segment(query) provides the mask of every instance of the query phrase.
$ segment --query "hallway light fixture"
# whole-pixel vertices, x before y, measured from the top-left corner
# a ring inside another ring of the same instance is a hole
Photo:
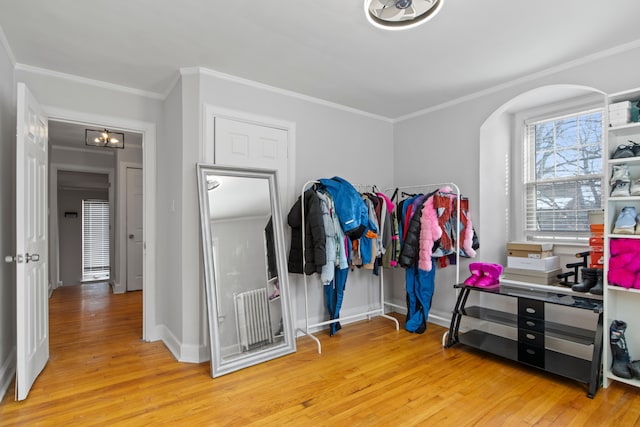
[[[100,130],[89,129],[85,129],[85,144],[89,146],[119,148],[124,149],[124,133],[120,132],[116,132],[110,131],[106,129]]]
[[[441,9],[444,0],[364,0],[364,11],[368,21],[376,27],[388,30],[399,30],[413,28],[426,22],[435,16]]]

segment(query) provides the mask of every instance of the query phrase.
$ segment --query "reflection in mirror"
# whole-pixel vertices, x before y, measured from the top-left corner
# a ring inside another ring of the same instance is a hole
[[[205,273],[205,281],[210,337],[212,376],[217,376],[296,351],[290,314],[282,221],[280,215],[275,172],[257,169],[244,169],[198,164],[198,178]]]

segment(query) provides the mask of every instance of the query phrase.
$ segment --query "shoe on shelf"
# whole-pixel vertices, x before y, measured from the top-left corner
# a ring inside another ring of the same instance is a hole
[[[629,168],[627,164],[621,164],[617,165],[612,165],[612,175],[610,181],[610,185],[614,185],[619,181],[630,182],[631,180],[630,175]]]
[[[631,206],[623,207],[619,214],[614,226],[613,233],[616,234],[635,234],[636,218],[637,216],[635,207]]]
[[[611,197],[629,197],[630,195],[630,184],[629,182],[621,181],[617,181],[615,184],[611,193]]]
[[[624,321],[614,320],[610,326],[610,342],[612,357],[612,367],[611,367],[613,374],[621,378],[630,379],[632,378],[632,372],[629,367],[631,361],[626,341],[625,334],[627,325]]]
[[[630,196],[640,196],[640,178],[638,179],[634,179],[631,181],[630,188]]]
[[[612,154],[612,159],[618,159],[625,158],[634,157],[633,147],[638,144],[633,143],[627,144],[622,144],[618,145],[613,155]]]
[[[634,155],[634,157],[640,156],[640,144],[636,143],[635,141],[629,140],[627,141],[631,144],[631,148]]]

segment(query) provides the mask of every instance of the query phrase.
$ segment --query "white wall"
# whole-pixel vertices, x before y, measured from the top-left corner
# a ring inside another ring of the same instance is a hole
[[[157,140],[157,171],[158,207],[157,218],[158,240],[157,257],[158,270],[157,289],[158,294],[157,303],[158,317],[162,319],[162,333],[165,337],[165,342],[177,358],[181,353],[180,345],[183,339],[182,328],[183,319],[182,310],[182,240],[181,236],[182,218],[182,170],[181,166],[182,150],[182,85],[177,83],[163,104],[163,120]]]
[[[587,86],[610,94],[640,86],[640,77],[637,70],[640,65],[640,48],[623,52],[566,67],[555,72],[548,72],[522,80],[516,84],[504,85],[494,91],[487,91],[476,97],[468,97],[465,102],[452,103],[441,109],[429,112],[397,123],[395,127],[395,150],[394,177],[397,184],[408,185],[426,182],[456,181],[465,195],[470,197],[471,214],[479,234],[481,247],[476,260],[486,260],[482,247],[483,242],[494,237],[489,221],[485,222],[478,214],[487,210],[479,207],[483,201],[480,197],[480,176],[488,171],[479,169],[481,127],[487,118],[504,104],[524,92],[547,85],[564,84]],[[455,293],[452,287],[454,280],[452,268],[437,271],[436,282],[436,291],[431,312],[434,319],[448,319],[454,304]],[[465,260],[461,265],[461,278],[465,278],[469,261]],[[396,283],[396,298],[401,298],[403,290]],[[485,151],[493,148],[483,146],[482,156],[490,155]],[[493,246],[507,242],[492,242]]]
[[[16,101],[13,65],[4,45],[0,42],[0,193],[0,198],[3,207],[0,211],[0,255],[3,257],[15,253],[15,142],[16,128]],[[1,261],[0,266],[0,399],[3,395],[13,378],[15,370],[15,348],[16,344],[15,327],[15,266]]]

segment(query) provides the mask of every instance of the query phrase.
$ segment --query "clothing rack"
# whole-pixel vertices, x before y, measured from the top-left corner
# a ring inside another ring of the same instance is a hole
[[[308,283],[307,275],[305,272],[305,265],[306,261],[305,254],[305,219],[304,196],[305,191],[312,185],[320,184],[320,181],[312,180],[305,183],[302,187],[300,195],[301,197],[302,251],[303,270],[302,272],[304,283],[305,307],[305,329],[296,328],[298,331],[311,338],[316,341],[318,348],[318,353],[321,354],[321,344],[319,339],[310,332],[310,328],[328,325],[334,323],[364,316],[370,318],[374,315],[378,315],[389,319],[395,322],[396,330],[399,330],[399,322],[393,317],[386,315],[384,311],[384,285],[382,275],[382,268],[379,269],[380,299],[380,307],[365,312],[316,323],[309,324]],[[357,185],[351,184],[359,190],[366,185]],[[373,188],[376,186],[368,185],[366,187]]]
[[[410,186],[398,187],[385,190],[385,194],[397,190],[402,192],[406,190],[415,190],[440,189],[441,187],[448,186],[452,187],[454,191],[451,194],[456,196],[457,207],[456,218],[456,249],[455,253],[456,257],[455,280],[455,284],[460,284],[460,215],[461,207],[460,203],[461,199],[461,195],[459,187],[454,182],[446,182],[444,183],[433,183]],[[384,305],[402,309],[406,309],[406,307],[390,302],[383,301]],[[380,280],[383,281],[383,268],[380,268]],[[442,340],[444,347],[444,344],[448,331],[444,333]],[[459,290],[456,289],[456,297]],[[429,191],[423,191],[423,193],[427,193]],[[436,268],[435,265],[431,268]]]

